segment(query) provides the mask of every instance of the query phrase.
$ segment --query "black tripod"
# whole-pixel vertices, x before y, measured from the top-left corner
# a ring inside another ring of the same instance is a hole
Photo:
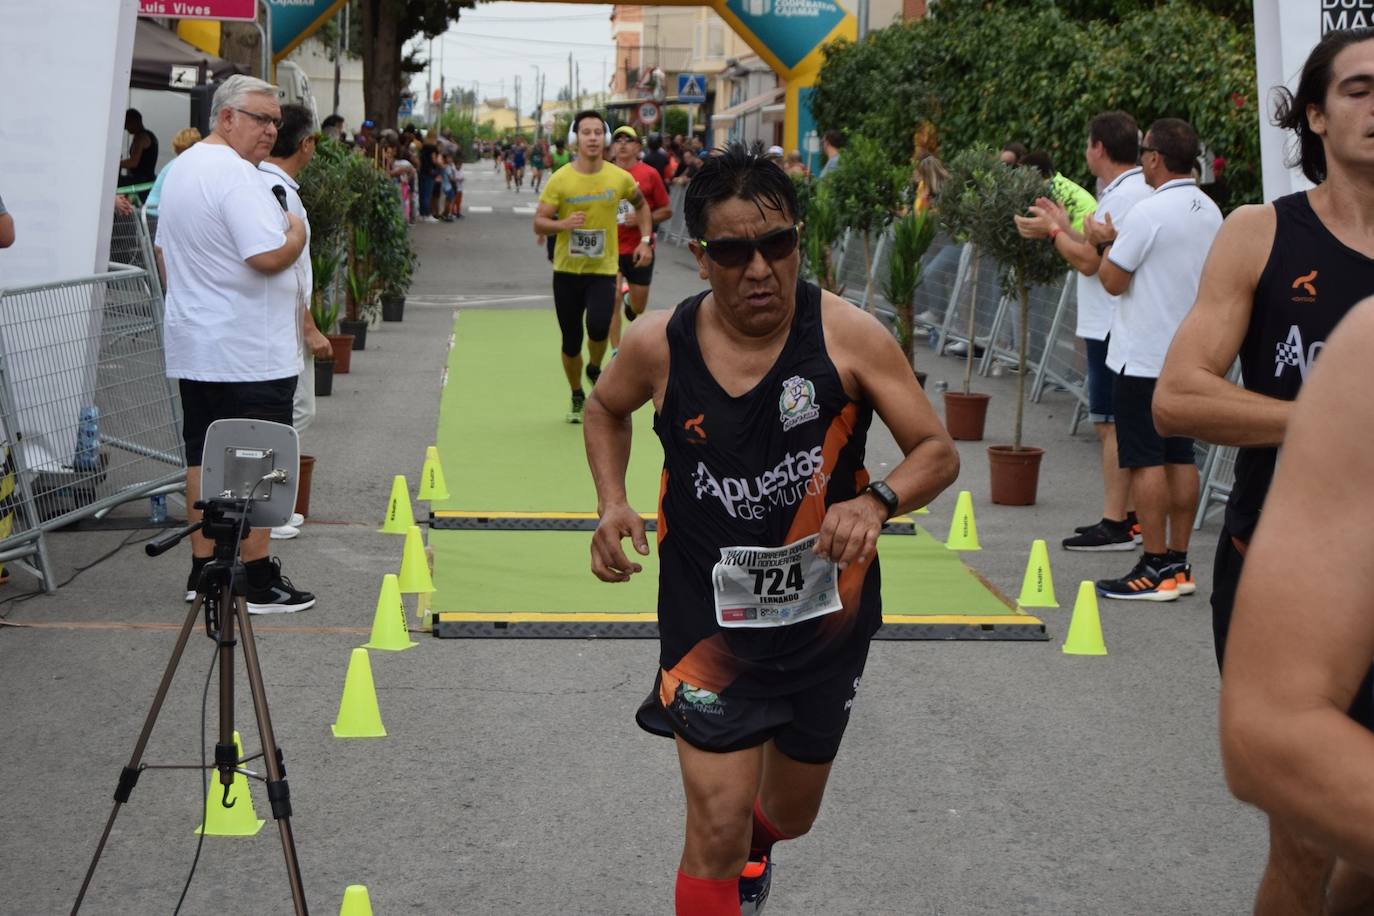
[[[204,609],[206,633],[218,645],[219,691],[219,728],[214,765],[224,792],[220,803],[229,808],[228,793],[237,772],[256,778],[263,778],[238,768],[261,755],[266,769],[265,783],[273,817],[278,823],[296,916],[308,915],[290,821],[291,807],[282,754],[275,740],[245,596],[246,573],[238,557],[238,542],[250,531],[246,500],[220,498],[196,502],[195,507],[204,511],[202,522],[170,533],[145,545],[148,556],[160,555],[200,528],[215,542],[214,559],[204,567],[196,598],[185,620],[128,765],[122,770],[115,793],[113,806],[71,913],[78,913],[120,809],[128,801],[143,769],[204,769],[200,766],[158,766],[141,763],[148,741],[192,631],[197,615]],[[262,754],[240,760],[233,738],[235,620],[241,632],[244,661],[262,743]]]

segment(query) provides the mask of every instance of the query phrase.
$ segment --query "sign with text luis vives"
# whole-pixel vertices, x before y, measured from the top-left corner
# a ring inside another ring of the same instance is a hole
[[[253,21],[256,17],[256,0],[140,0],[138,15],[146,17],[170,17],[190,19],[238,20]]]
[[[848,13],[834,0],[725,0],[725,6],[747,28],[765,43],[786,69],[792,70],[832,33]]]

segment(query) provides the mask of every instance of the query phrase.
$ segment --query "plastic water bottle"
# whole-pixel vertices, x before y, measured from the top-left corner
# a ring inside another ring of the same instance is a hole
[[[96,406],[91,405],[81,408],[76,447],[73,465],[75,469],[83,471],[94,471],[98,465],[98,430],[99,412]]]
[[[947,381],[943,379],[939,379],[934,382],[933,387],[934,393],[938,394],[942,394],[947,391],[949,387]]]
[[[168,519],[167,506],[167,499],[165,494],[159,494],[150,497],[149,519],[152,524],[162,524]]]
[[[935,349],[938,345],[939,339],[939,330],[933,326],[929,331],[928,340],[928,344],[931,349]]]

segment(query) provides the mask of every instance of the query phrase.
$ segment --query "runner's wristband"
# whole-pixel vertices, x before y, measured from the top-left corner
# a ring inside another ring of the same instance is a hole
[[[642,235],[640,241],[641,244],[651,244],[652,240],[652,235]]]

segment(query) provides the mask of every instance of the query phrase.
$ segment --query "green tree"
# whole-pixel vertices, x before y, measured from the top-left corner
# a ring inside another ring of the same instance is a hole
[[[672,107],[665,110],[663,121],[663,133],[666,138],[670,138],[679,134],[686,135],[688,131],[689,117],[686,109],[679,107]]]
[[[1259,156],[1252,19],[1228,15],[1235,3],[1174,0],[1167,2],[1052,2],[1048,0],[941,0],[928,18],[876,32],[860,43],[838,42],[828,46],[811,108],[822,129],[836,128],[878,138],[894,164],[911,158],[913,129],[927,119],[938,127],[943,156],[981,145],[997,148],[1012,139],[1051,152],[1064,175],[1091,187],[1082,153],[1088,121],[1098,112],[1120,108],[1133,114],[1143,128],[1160,116],[1182,117],[1196,126],[1209,153],[1226,161],[1226,187],[1216,189],[1225,208],[1260,199]]]
[[[356,18],[361,21],[364,99],[366,116],[382,127],[396,127],[400,96],[408,68],[402,54],[405,43],[416,35],[434,37],[443,33],[451,21],[457,20],[462,9],[473,7],[475,0],[361,0]]]
[[[892,220],[901,201],[906,184],[906,174],[892,166],[886,153],[878,142],[860,134],[850,137],[836,167],[821,181],[835,203],[840,224],[863,237],[866,283],[864,301],[870,313],[874,308],[872,297],[872,239],[883,231]]]

